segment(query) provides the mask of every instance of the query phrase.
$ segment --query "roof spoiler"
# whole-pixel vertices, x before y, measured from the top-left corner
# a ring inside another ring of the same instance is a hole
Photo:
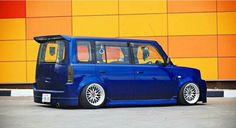
[[[49,35],[47,36],[41,36],[33,37],[35,38],[33,39],[39,43],[44,43],[49,41],[62,40],[67,40],[69,39],[64,36],[60,35]]]

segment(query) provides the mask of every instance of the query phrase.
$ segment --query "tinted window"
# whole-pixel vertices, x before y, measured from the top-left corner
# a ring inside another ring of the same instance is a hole
[[[129,56],[128,47],[120,47],[116,46],[116,47],[111,46],[107,46],[106,49],[106,51],[107,63],[111,63],[122,64],[129,64]]]
[[[48,41],[50,42],[42,43],[40,47],[39,62],[42,63],[53,63],[57,62],[58,63],[64,60],[65,58],[65,42],[63,41]]]
[[[76,42],[77,48],[77,60],[80,62],[90,62],[92,61],[91,52],[91,43],[88,41],[78,41]]]
[[[105,46],[101,44],[100,45],[96,45],[96,57],[97,63],[106,63],[106,57],[105,50]]]
[[[143,44],[134,44],[132,48],[133,52],[134,60],[135,64],[158,64],[156,63],[160,64],[164,64],[164,60],[157,50],[156,48],[151,45]]]
[[[118,42],[109,42],[111,43],[103,42],[105,43],[98,42],[100,43],[96,43],[96,55],[97,63],[104,63],[121,64],[128,64],[130,63],[129,58],[129,49],[127,45],[122,45],[122,44],[122,41],[120,44],[121,44],[120,46]],[[127,44],[125,43],[123,43],[123,44]]]

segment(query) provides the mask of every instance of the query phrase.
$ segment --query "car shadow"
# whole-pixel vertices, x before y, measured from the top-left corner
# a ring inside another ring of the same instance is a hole
[[[109,106],[98,108],[94,108],[97,109],[112,109],[127,108],[148,108],[155,107],[159,108],[162,107],[160,108],[165,107],[187,107],[202,106],[207,104],[202,103],[198,103],[194,105],[185,105],[173,104],[169,104],[153,105],[134,105],[118,106]],[[80,107],[82,106],[78,106],[70,107],[72,106],[63,107],[65,106],[58,107],[46,104],[37,104],[38,107],[46,108],[55,109],[71,110],[95,110],[93,109],[87,109]]]
[[[38,104],[35,106],[44,108],[57,109],[63,109],[67,110],[68,108],[68,110],[79,109],[84,109],[82,107],[76,106],[71,106],[63,107],[65,106],[58,107],[47,104]]]
[[[194,105],[186,105],[172,104],[168,104],[154,105],[135,105],[121,106],[113,106],[103,107],[99,109],[106,109],[121,108],[148,108],[155,107],[159,108],[162,107],[160,108],[165,107],[191,107],[198,106],[207,105],[203,103],[198,103]]]

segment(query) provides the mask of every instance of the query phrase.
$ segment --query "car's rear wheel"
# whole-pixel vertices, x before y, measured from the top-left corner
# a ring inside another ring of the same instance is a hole
[[[80,98],[81,106],[85,108],[98,108],[102,106],[104,104],[105,100],[105,92],[102,86],[96,83],[92,83],[92,84],[85,86],[82,91]]]
[[[181,89],[179,95],[179,99],[178,99],[180,104],[188,105],[192,105],[197,103],[199,99],[200,95],[200,90],[197,84],[193,83],[188,83],[184,85]]]

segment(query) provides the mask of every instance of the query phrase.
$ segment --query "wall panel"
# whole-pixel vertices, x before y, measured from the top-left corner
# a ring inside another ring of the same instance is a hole
[[[221,35],[223,36],[218,36],[218,46],[219,44],[218,48],[219,56],[222,57],[232,57],[232,56],[236,57],[236,35]]]
[[[101,15],[114,14],[118,14],[118,0],[73,0],[72,3],[72,11],[74,16],[85,15]]]
[[[236,12],[222,12],[218,13],[218,33],[221,34],[236,34]]]
[[[170,35],[213,35],[217,33],[216,28],[216,14],[214,13],[182,13],[177,14],[169,14],[168,19],[169,36]]]
[[[172,57],[217,57],[217,36],[174,36],[170,36],[169,39],[169,55]]]
[[[27,47],[27,60],[33,61],[32,60],[36,61],[37,59],[38,52],[39,48],[39,45],[36,41],[32,40],[27,40],[26,45],[27,43],[26,47],[27,45],[26,49]]]
[[[34,83],[35,82],[35,78],[36,66],[36,61],[30,61],[32,62],[27,62],[27,82],[30,83]]]
[[[73,17],[73,35],[76,36],[95,36],[112,37],[118,37],[118,16],[88,16],[84,17]]]
[[[117,37],[125,38],[146,39],[156,40],[163,48],[177,65],[188,66],[198,68],[201,70],[204,79],[209,80],[235,80],[236,78],[236,0],[58,0],[29,0],[9,1],[0,0],[0,83],[22,83],[35,81],[35,68],[38,52],[39,44],[32,40],[34,36],[57,34],[80,36]]]
[[[216,11],[216,1],[212,0],[168,0],[168,12],[172,13],[173,12],[209,12]]]
[[[236,11],[236,1],[234,0],[217,0],[217,10],[220,11]]]
[[[26,3],[27,13],[26,11],[27,17],[37,17],[54,16],[71,16],[71,0],[36,0],[34,1],[27,1]]]
[[[25,19],[23,18],[18,18],[16,19],[0,19],[0,40],[10,40],[25,39]]]
[[[236,67],[235,69],[236,62],[236,58],[219,58],[219,79],[225,80],[224,79],[228,80],[231,79],[236,80]]]
[[[25,6],[25,0],[11,1],[7,0],[9,1],[5,0],[6,1],[2,0],[0,2],[0,18],[24,18],[25,16],[26,11]]]
[[[181,66],[184,66],[196,68],[200,70],[201,72],[202,78],[208,80],[216,80],[218,79],[217,68],[218,64],[217,66],[217,58],[173,58],[172,60],[174,64]]]
[[[167,11],[167,0],[119,0],[119,13],[122,14],[136,14],[153,13],[166,13]]]
[[[0,72],[1,70],[0,79],[0,83],[25,83],[26,81],[26,62],[0,62]]]
[[[67,35],[71,35],[71,17],[52,17],[48,18],[27,18],[27,39],[31,39],[32,40],[34,36],[45,35],[53,35],[58,34]]]
[[[167,34],[167,15],[165,14],[154,14],[150,15],[124,15],[120,16],[120,36],[123,37],[142,36],[166,36]]]
[[[26,59],[25,52],[26,50],[25,45],[25,41],[0,41],[0,61],[25,61]]]

